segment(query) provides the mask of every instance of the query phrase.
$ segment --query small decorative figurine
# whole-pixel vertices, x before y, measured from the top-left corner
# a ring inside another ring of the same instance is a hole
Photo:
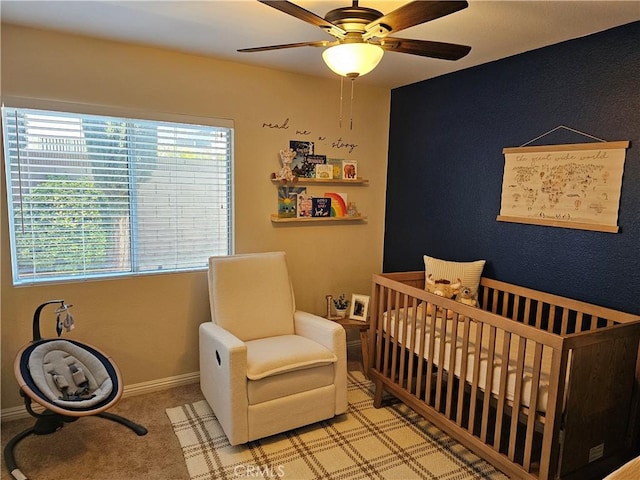
[[[275,174],[274,179],[280,180],[284,183],[297,181],[297,177],[294,176],[291,169],[291,165],[296,155],[295,151],[291,149],[282,149],[279,153],[282,164],[282,168]]]
[[[332,295],[326,295],[327,307],[327,311],[326,316],[327,318],[331,317],[331,306],[333,299]]]

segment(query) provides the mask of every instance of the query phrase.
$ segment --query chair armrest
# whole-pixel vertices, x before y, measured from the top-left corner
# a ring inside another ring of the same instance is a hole
[[[344,345],[346,350],[346,334],[343,327],[337,323],[310,313],[297,310],[294,314],[294,325],[295,333],[308,338],[324,346],[336,354],[336,348]]]
[[[336,387],[336,414],[345,413],[348,407],[347,392],[347,371],[346,334],[345,330],[341,325],[329,320],[310,313],[297,310],[294,314],[294,323],[295,333],[313,340],[322,345],[331,351],[336,355],[337,359],[335,367],[334,383]]]
[[[245,343],[226,330],[212,322],[207,322],[200,325],[199,330],[200,382],[203,394],[223,427],[232,444],[245,443],[248,436],[247,412],[248,404],[246,390],[247,374],[247,356]]]

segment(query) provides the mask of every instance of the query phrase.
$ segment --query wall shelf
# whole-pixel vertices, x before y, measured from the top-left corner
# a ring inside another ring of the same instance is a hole
[[[324,222],[330,225],[349,223],[366,223],[367,217],[360,214],[354,216],[332,217],[297,217],[281,218],[277,214],[271,214],[271,222],[274,224],[285,224],[292,225],[315,224]],[[352,186],[357,187],[368,186],[370,180],[359,177],[355,179],[330,179],[300,178],[295,182],[284,182],[275,178],[271,178],[272,185],[291,187],[298,185],[313,186],[319,187],[332,185],[335,186],[348,187]]]
[[[343,222],[362,223],[366,222],[367,218],[368,217],[360,215],[356,216],[334,217],[305,217],[285,218],[281,218],[276,214],[271,214],[271,223],[303,223],[326,222]]]
[[[369,184],[369,180],[360,177],[356,179],[327,179],[305,178],[299,178],[297,182],[288,182],[284,183],[280,180],[272,179],[271,180],[274,185],[286,186],[305,185],[341,185],[364,186]]]

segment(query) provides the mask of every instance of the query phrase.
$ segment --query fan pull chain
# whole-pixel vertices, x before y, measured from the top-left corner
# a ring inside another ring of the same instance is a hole
[[[344,93],[344,77],[340,75],[340,98],[339,121],[339,127],[342,128],[343,113]],[[351,83],[350,106],[350,117],[349,121],[350,125],[350,130],[353,130],[353,111],[354,89],[354,82],[355,78],[351,78]]]
[[[343,81],[344,77],[340,76],[340,99],[339,120],[339,128],[342,128],[343,106]]]
[[[353,124],[353,108],[354,88],[354,78],[352,78],[351,81],[351,90],[350,109],[350,130],[352,130]]]

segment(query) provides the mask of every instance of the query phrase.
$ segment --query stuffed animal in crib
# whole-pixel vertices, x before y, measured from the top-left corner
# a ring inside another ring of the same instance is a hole
[[[432,274],[429,274],[426,279],[425,290],[436,295],[451,299],[458,294],[461,285],[461,281],[459,278],[456,283],[451,283],[451,280],[443,279],[434,280]],[[428,316],[432,314],[432,305],[428,303],[427,312]],[[449,310],[447,312],[447,318],[453,318],[453,311]]]
[[[471,288],[466,286],[461,286],[457,295],[456,300],[461,303],[475,307],[477,307],[477,303],[476,296],[473,292]]]

